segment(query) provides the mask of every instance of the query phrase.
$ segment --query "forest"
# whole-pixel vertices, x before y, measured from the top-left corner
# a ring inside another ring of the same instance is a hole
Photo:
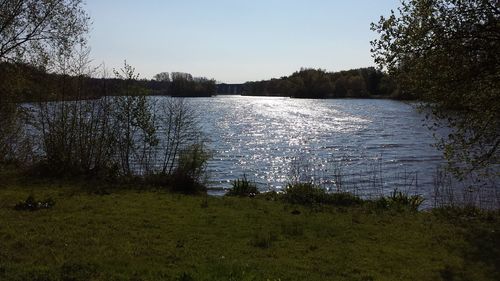
[[[306,68],[302,68],[291,75],[275,79],[250,82],[245,83],[243,87],[243,94],[254,96],[285,96],[299,98],[382,98],[380,97],[407,100],[416,98],[411,93],[401,91],[397,86],[395,80],[385,73],[373,67],[369,67],[336,72],[328,72],[322,69]]]
[[[39,67],[24,63],[1,62],[0,67],[0,77],[2,81],[0,96],[12,98],[19,102],[28,102],[54,100],[62,99],[66,100],[85,99],[94,99],[105,96],[114,96],[121,95],[121,88],[132,85],[145,95],[164,95],[178,97],[208,97],[216,94],[216,80],[203,77],[193,77],[190,73],[175,72],[169,73],[165,72],[155,75],[154,79],[134,79],[127,81],[118,77],[109,77],[105,71],[81,73],[50,72],[45,67]]]
[[[58,72],[50,72],[43,68],[23,63],[14,63],[4,62],[0,64],[1,78],[9,83],[4,83],[1,87],[4,96],[16,97],[17,101],[30,101],[53,100],[63,97],[67,100],[82,99],[94,99],[99,97],[120,95],[120,89],[127,83],[132,84],[146,95],[158,95],[180,97],[208,97],[218,94],[224,94],[226,84],[216,84],[216,80],[203,77],[193,77],[190,73],[176,72],[162,72],[157,74],[151,79],[143,79],[139,78],[128,81],[116,77],[110,77],[102,72],[97,75],[86,74],[62,74]],[[401,91],[393,79],[385,73],[373,67],[335,72],[327,72],[321,69],[302,68],[289,76],[267,80],[248,82],[241,84],[233,84],[231,94],[238,94],[250,96],[281,96],[297,98],[386,98],[406,100],[415,99],[415,96],[407,92]],[[82,91],[74,91],[68,86],[78,84]]]

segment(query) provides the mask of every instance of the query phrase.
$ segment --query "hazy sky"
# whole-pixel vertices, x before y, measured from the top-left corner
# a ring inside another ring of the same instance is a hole
[[[191,73],[195,76],[205,76],[221,82],[235,83],[279,77],[290,74],[302,67],[322,68],[330,71],[343,70],[373,65],[369,41],[377,36],[370,30],[370,24],[398,6],[400,0],[173,0],[87,0],[87,9],[93,21],[90,42],[95,63],[105,62],[108,68],[119,68],[125,59],[139,71],[142,78],[151,78],[155,73],[178,71]]]

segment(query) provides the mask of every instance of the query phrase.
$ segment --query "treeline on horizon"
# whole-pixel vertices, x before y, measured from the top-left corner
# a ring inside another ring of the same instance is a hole
[[[180,97],[208,97],[218,94],[226,94],[220,91],[223,84],[217,85],[215,80],[203,77],[193,77],[190,73],[176,72],[163,72],[155,75],[153,79],[125,79],[104,77],[98,78],[85,75],[79,76],[51,73],[43,69],[28,64],[10,63],[5,62],[0,64],[0,77],[4,81],[11,81],[7,84],[1,86],[3,92],[8,91],[10,96],[15,96],[17,100],[23,102],[60,99],[62,95],[66,99],[93,99],[104,96],[122,95],[122,88],[130,86],[143,91],[145,95],[158,95]],[[327,72],[321,69],[303,68],[289,76],[267,80],[247,82],[243,84],[238,84],[235,91],[231,93],[252,96],[278,96],[298,98],[374,98],[378,97],[409,100],[414,99],[413,95],[402,92],[393,80],[385,73],[372,67],[336,72]],[[85,91],[77,92],[70,90],[76,85]]]
[[[413,95],[400,91],[395,82],[385,73],[373,67],[369,67],[337,72],[328,72],[321,69],[303,68],[289,76],[287,76],[276,79],[248,82],[243,85],[242,94],[256,96],[282,96],[298,98],[363,98],[382,97],[398,99],[414,99]]]
[[[98,78],[85,75],[78,76],[54,73],[50,73],[44,69],[27,64],[0,62],[0,80],[7,82],[0,86],[1,92],[0,96],[3,95],[15,97],[18,102],[25,102],[45,100],[74,99],[93,99],[105,96],[109,96],[122,95],[122,89],[126,87],[132,87],[141,91],[146,95],[162,95],[182,97],[208,97],[216,94],[216,80],[203,77],[193,77],[190,73],[177,72],[167,73],[165,72],[155,75],[154,79],[130,79],[110,78],[106,77]],[[82,89],[77,91],[73,89]]]

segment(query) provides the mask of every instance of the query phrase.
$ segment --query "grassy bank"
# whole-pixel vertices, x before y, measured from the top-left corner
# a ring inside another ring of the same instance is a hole
[[[154,191],[118,191],[102,195],[93,194],[73,184],[7,182],[0,183],[0,280],[500,280],[500,220],[497,214],[483,214],[469,215],[439,211],[427,212],[401,212],[374,209],[366,206],[346,207],[324,206],[305,207],[257,198],[224,198],[188,196]],[[14,211],[14,205],[31,194],[38,199],[50,197],[56,202],[53,208],[35,211]]]

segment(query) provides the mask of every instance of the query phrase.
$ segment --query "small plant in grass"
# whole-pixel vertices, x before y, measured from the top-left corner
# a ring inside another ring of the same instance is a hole
[[[52,208],[55,204],[54,200],[52,198],[48,198],[44,200],[40,201],[37,201],[33,195],[29,195],[26,200],[22,201],[15,205],[14,209],[20,211],[34,211],[42,209],[48,209]]]
[[[272,244],[272,242],[277,240],[277,238],[275,234],[268,231],[259,231],[254,234],[250,241],[250,245],[260,248],[265,249],[270,248]]]
[[[363,203],[363,200],[357,196],[347,192],[328,193],[322,188],[311,183],[295,183],[288,185],[282,197],[286,202],[294,204],[310,205],[315,204],[324,204],[340,206],[348,206],[359,205]]]
[[[246,178],[246,174],[242,177],[244,178],[238,179],[232,182],[232,188],[225,194],[228,196],[253,197],[258,194],[259,194],[256,184],[250,181]]]
[[[376,202],[377,206],[388,209],[394,208],[398,209],[402,209],[407,208],[413,211],[417,211],[421,204],[423,203],[424,199],[421,195],[408,195],[407,193],[397,190],[399,189],[395,189],[389,196],[380,198]]]
[[[259,198],[268,201],[277,201],[281,199],[282,195],[282,194],[275,191],[269,191],[267,192],[263,192],[256,196]]]
[[[347,192],[339,192],[337,193],[331,193],[327,194],[325,203],[338,206],[346,206],[361,205],[364,201],[359,197],[351,193]]]
[[[317,203],[323,203],[327,195],[324,189],[315,185],[311,183],[295,183],[293,184],[289,184],[285,190],[283,196],[284,201],[294,204],[311,205]]]
[[[188,273],[184,272],[176,279],[179,281],[192,281],[196,280]]]

